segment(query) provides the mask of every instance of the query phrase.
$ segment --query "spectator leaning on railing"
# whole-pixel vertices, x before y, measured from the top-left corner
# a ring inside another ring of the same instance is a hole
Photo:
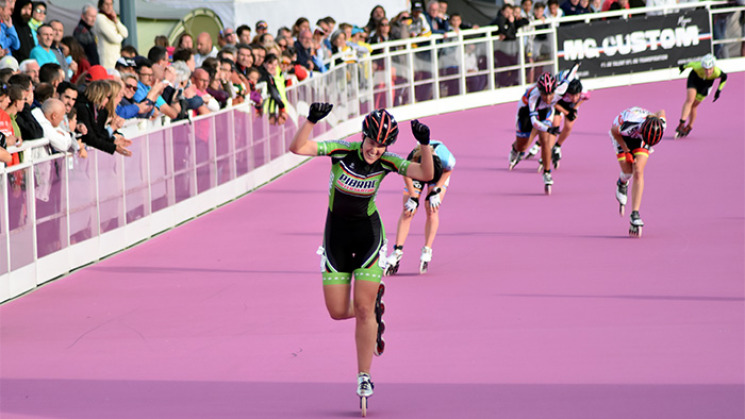
[[[89,83],[86,87],[84,93],[78,97],[75,107],[79,123],[88,127],[88,132],[80,138],[84,143],[92,147],[106,152],[112,154],[115,152],[127,156],[131,156],[132,152],[125,148],[131,145],[131,141],[121,136],[111,134],[107,129],[107,122],[109,118],[109,111],[106,106],[109,102],[111,93],[112,92],[110,83],[106,80],[97,80]]]
[[[176,119],[181,111],[180,105],[176,104],[172,105],[168,103],[159,95],[154,101],[149,94],[151,89],[157,84],[164,84],[164,86],[168,84],[163,80],[155,80],[153,74],[152,63],[146,59],[142,59],[137,65],[136,70],[139,78],[138,89],[132,98],[136,102],[140,102],[144,101],[158,109],[161,113],[172,119]],[[159,87],[161,93],[165,87]]]
[[[287,101],[285,93],[285,86],[284,79],[279,71],[278,64],[278,57],[273,54],[269,54],[266,58],[261,68],[259,69],[262,74],[261,81],[266,82],[268,89],[268,98],[264,104],[264,113],[268,115],[270,123],[278,125],[282,125],[287,121],[286,105]]]
[[[33,87],[30,77],[20,74],[12,76],[9,80],[9,84],[18,86],[22,89],[24,102],[23,106],[18,109],[15,120],[19,127],[21,133],[21,137],[25,140],[39,139],[43,137],[43,132],[41,128],[34,118],[31,113],[31,106],[34,100]]]
[[[116,114],[124,119],[141,118],[148,118],[152,113],[154,107],[150,102],[154,103],[165,85],[161,83],[156,84],[156,88],[150,90],[147,97],[150,101],[144,101],[138,102],[134,101],[134,95],[138,88],[138,80],[136,74],[123,74],[122,77],[123,88],[122,99],[116,108]]]

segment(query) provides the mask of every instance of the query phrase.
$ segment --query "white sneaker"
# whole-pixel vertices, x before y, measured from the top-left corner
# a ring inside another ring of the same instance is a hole
[[[357,393],[359,397],[369,397],[373,395],[374,384],[372,383],[370,375],[366,373],[358,373],[358,382]]]

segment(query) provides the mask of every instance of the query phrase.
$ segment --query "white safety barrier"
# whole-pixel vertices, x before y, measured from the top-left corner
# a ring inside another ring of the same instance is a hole
[[[305,161],[286,151],[311,102],[321,101],[335,103],[334,111],[313,130],[318,139],[345,137],[359,131],[362,116],[379,107],[394,108],[397,119],[402,120],[518,100],[531,79],[544,71],[556,72],[556,26],[544,29],[521,31],[516,43],[506,44],[489,28],[376,45],[372,55],[360,58],[334,57],[330,70],[287,89],[289,122],[282,126],[270,125],[266,117],[259,116],[251,106],[243,105],[198,118],[141,131],[133,140],[131,158],[91,150],[86,160],[70,154],[55,154],[8,168],[0,168],[0,302],[19,296],[42,284],[158,234],[251,191]],[[591,89],[679,78],[677,67],[648,72],[582,80]],[[715,21],[739,19],[745,7],[709,10]],[[743,43],[742,33],[728,32],[725,38],[715,39],[712,45],[730,49]],[[720,60],[719,65],[726,71],[745,71],[745,57]],[[526,45],[540,35],[546,36],[538,54],[527,58]],[[626,11],[572,18],[582,20],[621,15]],[[695,3],[685,7],[710,7],[713,3]],[[505,57],[513,59],[511,63],[498,62]],[[649,11],[664,11],[664,6]]]

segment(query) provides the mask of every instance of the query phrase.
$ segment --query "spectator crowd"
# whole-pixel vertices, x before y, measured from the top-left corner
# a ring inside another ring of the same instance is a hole
[[[157,36],[145,55],[126,43],[129,33],[114,9],[113,0],[99,0],[97,6],[90,4],[82,8],[79,22],[75,28],[65,28],[61,20],[47,17],[47,4],[43,1],[19,0],[0,0],[0,161],[10,166],[24,160],[23,152],[8,153],[8,147],[39,138],[49,139],[48,153],[74,151],[84,158],[90,148],[129,156],[131,140],[120,133],[127,120],[166,118],[175,121],[206,114],[240,103],[250,103],[258,114],[266,116],[272,124],[284,124],[287,118],[285,89],[294,83],[324,72],[337,63],[356,61],[375,52],[375,44],[393,40],[449,33],[476,27],[465,22],[460,14],[448,12],[448,0],[412,1],[412,7],[390,18],[382,6],[374,6],[365,25],[338,23],[330,16],[312,23],[302,16],[291,26],[271,31],[266,22],[260,19],[253,27],[246,24],[223,28],[216,40],[207,32],[196,34],[182,33],[173,46],[165,36]],[[519,28],[529,25],[540,28],[563,16],[643,6],[644,0],[562,0],[549,0],[545,3],[523,0],[519,6],[505,3],[492,23],[503,42],[496,54],[498,65],[510,65],[516,56],[513,45]],[[527,53],[529,60],[551,52],[545,35],[531,40]]]

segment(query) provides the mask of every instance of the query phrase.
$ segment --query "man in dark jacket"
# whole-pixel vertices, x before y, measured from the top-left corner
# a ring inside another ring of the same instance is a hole
[[[80,20],[73,33],[74,38],[81,44],[91,66],[100,64],[96,40],[96,38],[92,30],[93,26],[95,23],[98,11],[93,5],[86,5],[83,9]]]
[[[506,4],[500,9],[499,15],[489,24],[498,26],[498,31],[500,42],[497,43],[495,50],[495,59],[497,67],[504,67],[516,65],[518,61],[518,53],[519,49],[516,35],[517,29],[530,23],[527,19],[520,17],[519,12],[519,8]],[[517,71],[513,70],[498,72],[497,79],[499,86],[509,86],[514,85],[518,82]]]
[[[29,20],[31,19],[33,6],[32,2],[29,0],[17,0],[12,16],[13,25],[16,29],[20,44],[20,48],[11,52],[19,63],[29,58],[30,52],[36,45],[33,37],[32,30],[28,24]]]

